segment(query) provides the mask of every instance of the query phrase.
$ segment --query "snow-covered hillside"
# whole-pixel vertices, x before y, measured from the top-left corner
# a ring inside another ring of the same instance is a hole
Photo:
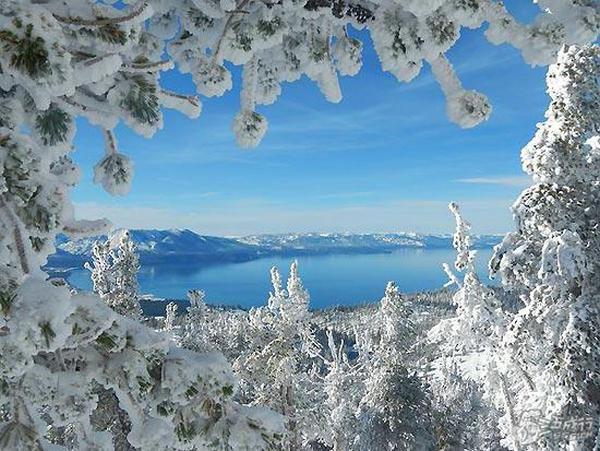
[[[412,233],[355,234],[349,233],[308,233],[304,234],[283,234],[246,236],[237,241],[255,246],[274,252],[315,253],[344,252],[387,252],[402,248],[452,248],[452,235],[428,235]],[[501,240],[502,236],[486,235],[474,237],[474,247],[479,248],[488,248],[493,246]]]
[[[234,239],[199,235],[189,230],[170,229],[172,230],[129,230],[132,238],[136,245],[139,256],[142,263],[156,263],[162,261],[170,261],[183,260],[188,261],[201,260],[243,261],[252,259],[257,257],[257,248]],[[49,258],[49,266],[61,266],[75,263],[90,259],[94,243],[98,240],[106,240],[107,236],[90,237],[74,240],[70,240],[64,236],[59,236],[57,243],[57,253]],[[117,243],[119,238],[123,231],[119,229],[110,236],[112,242]]]
[[[414,248],[435,249],[452,247],[452,237],[448,235],[422,235],[411,233],[370,234],[326,233],[259,235],[236,238],[217,237],[200,235],[191,230],[130,230],[142,263],[152,263],[182,261],[219,261],[230,262],[250,260],[264,256],[277,255],[309,255],[343,253],[384,253],[403,248]],[[57,242],[57,252],[49,258],[49,266],[58,267],[77,265],[90,258],[93,245],[96,240],[106,240],[106,236],[94,237],[71,240],[61,235]],[[496,244],[502,239],[498,236],[479,236],[474,239],[475,247],[488,248]],[[122,230],[111,235],[111,240],[117,243]]]

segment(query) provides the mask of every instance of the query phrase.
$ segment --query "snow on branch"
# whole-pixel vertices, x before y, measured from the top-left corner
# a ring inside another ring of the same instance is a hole
[[[175,109],[186,115],[188,118],[197,118],[201,114],[202,106],[198,96],[186,96],[162,89],[159,94],[159,98],[162,105],[168,108]]]
[[[57,14],[53,14],[55,19],[65,24],[86,27],[101,27],[109,25],[122,25],[132,21],[142,22],[148,19],[152,16],[153,10],[147,1],[140,1],[128,8],[131,10],[128,13],[114,17],[97,17],[92,19],[88,19],[77,16],[64,16]]]
[[[476,91],[465,91],[452,66],[445,56],[441,54],[430,62],[433,74],[440,85],[446,97],[446,108],[449,119],[463,128],[471,128],[488,119],[491,113],[491,107],[486,97],[482,94]]]

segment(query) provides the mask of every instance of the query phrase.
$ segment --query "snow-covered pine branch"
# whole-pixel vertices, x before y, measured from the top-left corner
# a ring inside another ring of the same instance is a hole
[[[274,449],[284,428],[281,418],[263,409],[248,409],[232,401],[236,382],[224,358],[218,354],[198,354],[176,347],[167,335],[155,332],[134,320],[120,315],[92,295],[72,294],[67,287],[58,287],[28,275],[13,293],[10,304],[3,307],[3,317],[8,334],[0,336],[0,376],[3,388],[0,392],[0,403],[5,413],[0,428],[0,443],[8,449],[21,450],[54,448],[63,449],[114,449],[111,434],[93,427],[91,418],[98,407],[98,396],[92,391],[97,385],[114,393],[131,423],[127,435],[128,444],[141,449],[202,449],[218,444],[218,449]]]

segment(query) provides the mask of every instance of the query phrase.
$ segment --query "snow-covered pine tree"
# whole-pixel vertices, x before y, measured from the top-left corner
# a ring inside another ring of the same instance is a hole
[[[433,448],[435,444],[430,396],[425,385],[410,366],[407,358],[415,338],[414,326],[410,317],[411,313],[394,282],[389,282],[386,287],[385,294],[381,300],[379,310],[373,321],[378,337],[370,350],[362,350],[373,354],[364,362],[365,392],[359,405],[360,432],[357,445],[359,449],[396,450],[428,450]]]
[[[459,287],[452,299],[456,309],[456,313],[454,317],[442,320],[428,332],[429,339],[439,345],[442,358],[450,360],[455,356],[459,358],[469,356],[472,360],[475,356],[481,365],[485,365],[493,349],[499,342],[503,332],[506,319],[493,292],[482,283],[477,276],[474,264],[476,256],[476,251],[472,250],[472,241],[470,233],[471,225],[463,218],[458,205],[452,201],[448,207],[455,217],[456,228],[453,238],[453,245],[456,251],[455,269],[464,274],[462,281],[452,272],[448,264],[444,264],[444,268],[450,279],[446,286],[455,284]]]
[[[275,267],[271,269],[271,279],[273,287],[266,306],[250,310],[245,328],[248,351],[242,354],[233,364],[236,375],[240,378],[241,400],[253,404],[265,405],[286,416],[288,429],[286,440],[286,447],[293,450],[298,449],[318,436],[320,432],[318,419],[322,414],[315,396],[319,396],[309,375],[307,344],[314,341],[308,310],[309,296],[303,286],[297,270],[297,263],[293,262],[287,284],[292,290],[293,298],[283,289],[279,272]]]
[[[446,286],[457,285],[459,290],[451,297],[456,309],[455,316],[443,319],[429,330],[427,339],[436,345],[435,359],[433,363],[434,370],[431,382],[436,420],[436,433],[439,449],[497,449],[499,445],[499,432],[496,428],[498,412],[483,395],[483,386],[488,384],[489,361],[493,359],[505,328],[507,314],[503,312],[492,291],[479,280],[475,268],[476,251],[472,250],[471,226],[463,217],[458,205],[453,202],[448,205],[455,218],[456,228],[453,238],[453,245],[456,251],[455,269],[464,274],[461,280],[446,263],[442,266],[450,279]]]
[[[171,302],[167,304],[166,309],[163,329],[168,332],[173,332],[175,326],[178,306],[175,302]]]
[[[142,315],[139,300],[139,287],[137,277],[140,267],[136,247],[128,231],[124,231],[120,234],[119,243],[114,256],[113,265],[115,287],[112,294],[113,299],[112,306],[120,314],[134,318],[138,318]]]
[[[600,412],[600,287],[598,276],[600,269],[600,93],[600,46],[565,46],[547,73],[548,93],[551,99],[544,123],[540,124],[534,137],[522,150],[523,167],[533,178],[535,183],[524,191],[513,206],[516,228],[496,249],[490,265],[493,272],[500,273],[504,286],[520,294],[525,306],[515,315],[504,338],[496,385],[502,389],[497,398],[505,413],[502,423],[508,446],[514,449],[556,450],[571,449],[592,449]],[[563,425],[552,434],[547,424]],[[582,425],[579,435],[571,431],[574,424]]]
[[[309,308],[310,296],[308,292],[304,287],[298,272],[298,263],[296,260],[291,263],[289,275],[287,281],[287,289],[283,289],[280,272],[277,267],[271,268],[271,282],[273,290],[270,292],[266,307],[276,316],[282,320],[282,324],[291,325],[304,322],[309,318]]]
[[[205,294],[203,290],[192,289],[187,292],[187,296],[191,306],[187,308],[187,312],[185,316],[182,320],[182,332],[179,341],[182,346],[187,348],[196,350],[201,349],[205,352],[207,345],[203,331],[202,325],[207,322],[207,309],[205,301]]]
[[[237,358],[245,351],[244,345],[247,331],[243,326],[245,322],[245,312],[212,307],[208,307],[205,300],[205,293],[201,290],[189,290],[188,295],[191,304],[185,315],[179,318],[179,327],[177,333],[177,341],[184,347],[199,352],[212,352],[217,351],[222,353],[231,361]]]
[[[86,262],[84,266],[92,273],[93,289],[107,305],[120,314],[136,319],[141,319],[141,310],[139,302],[139,288],[137,278],[137,274],[139,270],[139,259],[137,255],[135,245],[128,231],[122,231],[117,236],[102,242],[95,242],[92,251],[92,263]],[[118,245],[113,250],[114,239],[118,237]]]
[[[136,253],[134,244],[128,231],[122,231],[119,236],[118,249],[113,249],[113,240],[95,241],[92,252],[92,264],[86,262],[85,267],[91,271],[94,290],[107,305],[120,314],[136,320],[141,320],[141,311],[139,303],[137,276],[139,268],[139,260]],[[98,397],[98,405],[89,418],[94,428],[108,431],[112,436],[112,441],[116,449],[133,449],[127,440],[127,436],[131,429],[131,425],[128,415],[119,405],[119,400],[112,389],[108,389],[96,384],[91,392]],[[68,435],[68,429],[55,431],[56,438],[64,440]]]
[[[206,312],[207,308],[206,303],[206,295],[204,290],[193,289],[188,291],[187,295],[190,303],[190,307],[188,309],[188,315],[198,317],[200,320]]]
[[[319,440],[334,451],[343,451],[353,449],[359,432],[359,425],[356,413],[363,391],[363,383],[360,365],[356,362],[350,362],[346,352],[344,340],[336,343],[333,330],[329,329],[326,331],[327,343],[327,352],[316,340],[309,353],[323,362],[325,374],[321,377],[317,377],[324,395],[323,406],[324,423]]]
[[[7,302],[3,302],[3,333],[0,337],[0,375],[2,382],[0,402],[7,413],[0,425],[0,441],[6,448],[16,450],[43,449],[52,443],[72,449],[113,449],[112,435],[94,427],[91,420],[99,399],[94,392],[96,384],[115,393],[132,426],[126,438],[131,446],[143,449],[152,449],[162,442],[175,449],[203,448],[215,444],[224,449],[264,449],[276,447],[284,426],[278,416],[260,409],[247,409],[232,401],[236,382],[224,358],[217,354],[201,355],[178,348],[164,335],[156,333],[136,321],[117,314],[95,296],[71,293],[67,287],[53,285],[30,276],[23,279]]]
[[[281,277],[278,267],[273,266],[270,271],[270,274],[272,290],[269,294],[267,302],[267,308],[274,314],[278,315],[287,297],[287,294],[283,288]]]
[[[500,445],[501,436],[498,427],[498,412],[484,398],[480,385],[473,380],[463,377],[460,370],[454,362],[446,361],[437,367],[435,378],[431,381],[432,405],[434,414],[436,441],[436,449],[441,451],[462,450],[492,450],[499,451],[507,449]]]
[[[91,278],[93,285],[93,290],[105,303],[109,304],[107,299],[110,296],[114,286],[112,269],[113,267],[113,255],[110,240],[101,241],[97,240],[92,247],[92,262],[85,262],[84,267],[91,272]]]
[[[310,296],[308,292],[304,287],[298,272],[298,263],[295,259],[290,266],[290,271],[287,282],[287,299],[281,311],[281,315],[284,316],[286,321],[293,322],[301,322],[307,319],[309,312],[309,306]]]
[[[395,282],[388,282],[385,289],[384,296],[380,301],[377,324],[380,329],[379,341],[375,351],[382,359],[396,362],[400,362],[403,357],[405,357],[414,343],[415,331],[413,322],[411,318],[412,312],[401,295]]]

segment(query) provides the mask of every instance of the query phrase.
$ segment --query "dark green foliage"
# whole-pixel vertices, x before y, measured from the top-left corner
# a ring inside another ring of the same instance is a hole
[[[115,25],[111,24],[107,24],[97,29],[97,37],[104,41],[114,44],[118,44],[123,45],[127,42],[127,33]]]
[[[131,87],[129,91],[121,101],[120,106],[129,111],[135,119],[143,123],[150,124],[154,124],[159,120],[160,114],[158,99],[156,92],[156,84],[149,82],[144,76],[138,75],[129,78]]]
[[[233,386],[227,385],[222,388],[223,394],[228,397],[233,395]]]
[[[33,78],[37,78],[51,73],[51,68],[46,48],[44,39],[32,36],[33,24],[28,24],[25,30],[24,37],[20,37],[10,30],[0,30],[0,41],[3,42],[2,49],[6,52],[10,54],[10,65]]]
[[[11,294],[7,292],[0,292],[0,310],[4,316],[8,315],[16,297],[14,294]]]
[[[436,43],[440,45],[446,45],[458,38],[458,33],[456,25],[442,14],[430,16],[426,21],[427,25],[431,32]]]
[[[64,111],[54,107],[52,107],[47,110],[42,112],[36,116],[35,122],[35,126],[42,139],[44,145],[48,145],[52,146],[65,141],[71,120],[71,117]]]
[[[137,376],[136,379],[138,383],[140,390],[141,393],[148,393],[152,389],[153,385],[151,382],[140,376]]]
[[[239,21],[232,24],[231,27],[235,35],[234,46],[246,52],[250,52],[252,49],[252,44],[253,40],[251,35],[248,32],[246,24],[242,21]]]
[[[188,18],[196,29],[203,31],[209,30],[215,26],[215,20],[204,14],[199,10],[195,8],[190,8],[188,11]],[[180,38],[181,39],[185,39],[189,33],[185,30]]]
[[[157,405],[157,412],[159,415],[166,416],[173,414],[175,411],[175,406],[169,401],[164,401]]]
[[[153,356],[148,358],[147,372],[153,379],[157,381],[161,380],[162,374],[162,367],[163,367],[161,358],[158,356]]]
[[[76,323],[75,323],[72,328],[72,335],[78,335],[82,333],[83,333],[83,329],[81,329],[79,325]]]
[[[135,58],[133,61],[134,64],[140,64],[138,65],[147,64],[151,62],[146,56],[145,56],[141,55],[136,57]]]
[[[275,34],[278,30],[282,28],[283,24],[281,18],[276,17],[271,20],[258,20],[257,27],[259,34],[265,37],[269,37]]]
[[[186,424],[183,420],[176,425],[175,432],[179,440],[184,442],[190,440],[194,437],[196,433],[193,424]]]
[[[199,393],[197,389],[195,387],[191,386],[186,390],[185,395],[190,399],[194,397]]]
[[[100,27],[92,28],[81,28],[78,32],[89,37],[96,38],[108,43],[112,44],[121,45],[125,45],[127,42],[127,33],[117,26],[113,24],[107,24]]]
[[[46,233],[51,231],[59,226],[59,219],[60,206],[57,202],[57,199],[50,193],[39,186],[30,197],[24,207],[17,210],[18,215],[28,228],[40,231]]]
[[[52,328],[49,322],[45,321],[47,322],[40,323],[40,329],[46,343],[46,346],[49,347],[51,342],[56,336],[56,334]]]
[[[19,198],[23,203],[27,203],[36,192],[37,186],[31,183],[31,179],[34,173],[38,172],[39,161],[32,154],[31,149],[17,142],[9,136],[0,137],[0,150],[5,153],[4,166],[2,173],[9,194]]]
[[[99,165],[106,174],[111,174],[115,182],[119,184],[123,184],[128,182],[130,175],[127,165],[127,160],[123,155],[117,154],[112,154],[104,158],[99,164]]]
[[[33,249],[34,251],[39,252],[43,249],[47,241],[47,240],[43,239],[39,237],[30,236],[29,238]]]
[[[106,351],[110,351],[115,348],[116,348],[117,344],[115,340],[115,337],[105,332],[101,333],[96,339],[96,343]]]
[[[249,133],[251,132],[255,132],[259,129],[258,124],[259,124],[264,121],[263,120],[261,116],[257,113],[253,111],[249,114],[251,119],[245,123],[245,128]]]
[[[325,60],[328,56],[329,49],[329,45],[327,40],[315,37],[311,40],[310,51],[310,55],[312,60],[316,62],[321,62]]]

